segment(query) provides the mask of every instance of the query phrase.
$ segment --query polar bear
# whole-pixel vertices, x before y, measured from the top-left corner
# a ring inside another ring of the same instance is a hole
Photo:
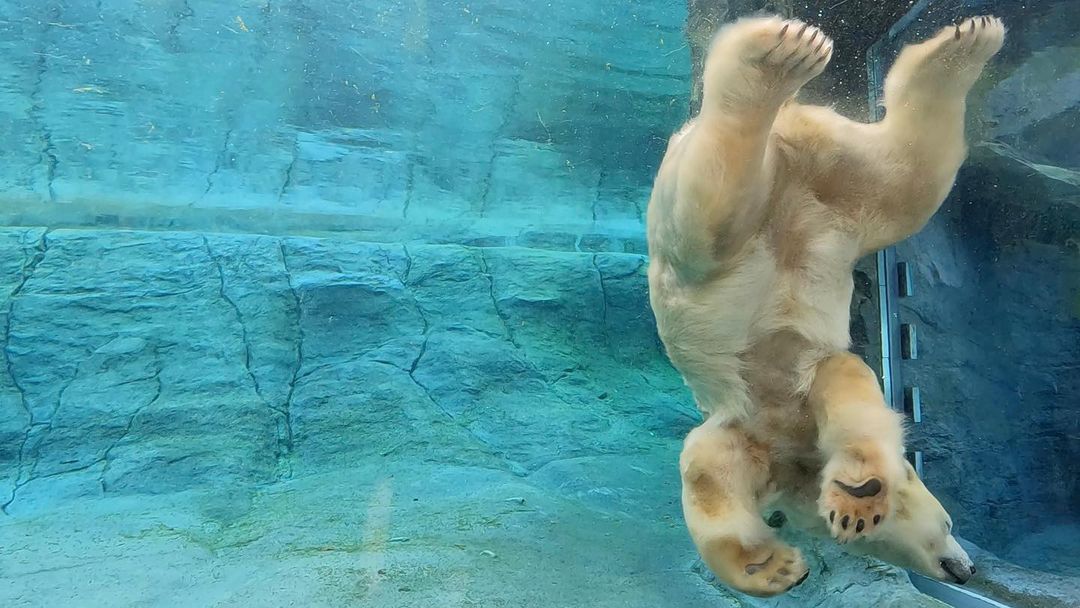
[[[792,99],[800,87],[826,69],[833,43],[821,30],[796,20],[751,17],[726,26],[714,37],[705,62],[702,111],[671,139],[656,178],[647,213],[650,301],[667,355],[688,385],[706,421],[687,435],[680,460],[683,511],[689,531],[704,562],[729,587],[757,596],[779,595],[810,575],[800,551],[780,541],[762,519],[763,510],[780,507],[795,525],[829,534],[850,547],[942,580],[965,583],[976,569],[951,534],[951,518],[905,462],[901,417],[887,407],[874,372],[849,351],[849,311],[855,261],[921,230],[944,200],[967,153],[964,137],[965,98],[987,62],[1002,46],[1005,29],[1000,19],[986,16],[966,20],[900,52],[884,84],[885,119],[872,125],[853,122],[823,107],[801,105]]]

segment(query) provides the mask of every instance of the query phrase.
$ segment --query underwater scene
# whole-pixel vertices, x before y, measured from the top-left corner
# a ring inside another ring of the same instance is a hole
[[[11,607],[717,608],[950,607],[1074,608],[1080,605],[1080,6],[1076,0],[341,0],[0,0],[0,605]]]

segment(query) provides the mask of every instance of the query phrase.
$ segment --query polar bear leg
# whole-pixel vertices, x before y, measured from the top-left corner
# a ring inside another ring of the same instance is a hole
[[[944,29],[931,39],[904,48],[889,71],[884,84],[885,117],[882,122],[871,126],[869,133],[851,131],[853,156],[861,160],[860,165],[870,171],[848,170],[845,179],[859,187],[870,212],[864,216],[875,226],[868,226],[868,250],[877,250],[903,239],[922,228],[944,201],[966,156],[965,127],[966,98],[988,61],[1002,47],[1005,31],[1003,23],[995,17],[974,17]]]
[[[885,84],[885,107],[898,121],[909,120],[913,122],[910,126],[919,130],[919,136],[934,135],[924,125],[931,115],[941,109],[940,104],[945,103],[954,105],[962,102],[979,77],[988,61],[1002,46],[1006,29],[1001,20],[991,16],[969,18],[962,23],[944,28],[932,38],[921,43],[906,46],[899,55],[888,73]]]
[[[721,581],[738,591],[761,597],[781,594],[805,580],[809,570],[799,550],[780,542],[762,519],[758,502],[768,483],[768,456],[765,447],[754,443],[740,430],[707,421],[687,435],[680,461],[683,488],[682,499],[684,514],[691,535],[704,562]]]
[[[818,503],[818,514],[824,518],[834,537],[841,542],[872,535],[895,507],[895,491],[905,478],[901,417],[887,407],[873,371],[857,356],[846,352],[833,355],[819,365],[808,398],[808,403],[818,424],[818,446],[826,459]]]
[[[768,140],[779,109],[808,81],[822,72],[831,57],[832,41],[817,29],[799,21],[774,18],[756,18],[739,21],[721,28],[708,51],[703,77],[703,109],[690,125],[673,138],[660,170],[655,207],[674,232],[663,238],[673,257],[693,274],[706,275],[715,260],[722,260],[738,251],[759,227],[765,216],[773,162]]]

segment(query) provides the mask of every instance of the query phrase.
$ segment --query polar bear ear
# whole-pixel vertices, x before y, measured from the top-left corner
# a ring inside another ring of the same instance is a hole
[[[918,477],[916,472],[912,465],[904,458],[904,464],[907,481],[910,483],[916,481],[917,477]]]

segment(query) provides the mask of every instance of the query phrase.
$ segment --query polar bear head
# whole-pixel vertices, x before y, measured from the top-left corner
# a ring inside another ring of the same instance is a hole
[[[906,464],[906,477],[895,492],[896,504],[891,518],[882,523],[874,537],[860,542],[860,549],[883,560],[945,582],[960,584],[965,584],[976,571],[972,560],[952,535],[952,519],[940,503],[924,485],[910,465]]]

